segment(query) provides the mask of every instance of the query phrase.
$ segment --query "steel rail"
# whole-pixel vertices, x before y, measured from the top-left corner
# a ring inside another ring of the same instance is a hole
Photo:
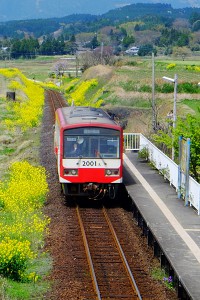
[[[83,224],[81,216],[79,210],[78,206],[77,205],[76,209],[79,222],[83,239],[85,249],[89,266],[92,277],[93,286],[98,300],[101,300],[101,297],[96,277],[92,260],[88,244],[86,235]]]
[[[51,91],[53,90],[49,90],[48,89],[47,94],[52,105],[53,111],[55,114],[56,109],[60,107],[63,107],[64,105],[63,99],[61,97],[58,93],[59,92]]]
[[[103,212],[110,229],[111,232],[114,239],[122,260],[125,268],[127,272],[130,282],[131,285],[133,289],[134,290],[136,291],[138,299],[141,300],[142,300],[142,298],[140,294],[139,290],[136,283],[129,266],[123,251],[121,246],[114,229],[107,213],[105,208],[103,206]]]

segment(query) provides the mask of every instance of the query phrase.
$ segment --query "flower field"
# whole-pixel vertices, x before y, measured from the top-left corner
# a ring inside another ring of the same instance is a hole
[[[38,286],[41,290],[42,276],[39,265],[43,265],[43,261],[48,260],[46,264],[50,265],[48,257],[44,250],[44,239],[47,232],[50,219],[41,212],[46,199],[48,192],[47,176],[44,168],[40,166],[34,166],[29,162],[25,160],[20,160],[14,159],[10,156],[12,162],[3,178],[0,182],[0,299],[32,299],[32,295],[36,295]],[[36,128],[40,125],[43,112],[44,98],[44,88],[40,85],[28,79],[17,69],[0,69],[0,76],[6,77],[7,87],[11,90],[17,92],[17,101],[12,101],[5,99],[0,99],[6,112],[1,125],[5,136],[10,136],[21,137],[32,128]],[[49,271],[49,266],[45,269]]]
[[[98,88],[98,91],[89,96],[85,96],[92,90],[96,87],[98,87],[98,83],[97,79],[90,79],[92,80],[87,80],[80,83],[77,83],[77,81],[71,82],[70,85],[66,90],[66,98],[69,104],[70,105],[75,104],[73,105],[80,106],[90,106],[98,108],[102,105],[103,101],[100,97],[102,93],[102,90]]]
[[[7,102],[7,110],[13,112],[12,116],[13,117],[5,120],[5,124],[11,129],[12,129],[18,126],[24,131],[31,127],[37,126],[38,125],[42,115],[42,107],[44,103],[44,91],[42,87],[38,84],[36,84],[32,81],[26,78],[19,70],[15,69],[0,69],[0,75],[1,75],[10,80],[8,86],[9,89],[16,92],[20,92],[21,97],[18,97],[17,101],[10,102],[12,101]]]
[[[42,215],[41,210],[45,200],[48,190],[44,168],[38,167],[34,167],[26,162],[15,162],[10,169],[10,176],[0,187],[1,210],[0,227],[0,273],[5,276],[15,280],[23,280],[26,267],[29,261],[37,256],[38,249],[41,248],[43,240],[43,235],[49,222],[48,218]]]

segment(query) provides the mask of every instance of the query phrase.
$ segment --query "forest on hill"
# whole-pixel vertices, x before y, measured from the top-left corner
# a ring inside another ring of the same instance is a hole
[[[156,54],[162,48],[164,53],[168,55],[177,52],[176,47],[183,48],[182,50],[178,49],[178,53],[185,56],[200,50],[200,8],[195,8],[173,9],[169,4],[133,4],[118,9],[112,10],[107,13],[100,16],[96,16],[87,14],[80,14],[68,16],[61,18],[26,20],[4,22],[0,23],[0,59],[11,58],[28,57],[33,58],[37,55],[52,55],[74,54],[79,50],[84,48],[93,50],[102,44],[115,54],[123,53],[132,46],[136,46],[140,48],[139,55],[147,55],[153,51]]]

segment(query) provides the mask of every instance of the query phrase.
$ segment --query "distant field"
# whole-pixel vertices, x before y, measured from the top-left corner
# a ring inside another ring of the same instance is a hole
[[[157,80],[162,79],[163,76],[173,77],[176,72],[180,81],[189,81],[200,82],[200,71],[186,70],[187,66],[196,66],[200,67],[200,59],[195,57],[194,59],[181,60],[180,58],[176,60],[173,58],[167,58],[155,57],[155,77]],[[33,78],[33,77],[37,80],[46,80],[51,72],[54,65],[60,58],[59,56],[39,56],[35,59],[31,59],[25,60],[20,59],[18,60],[8,60],[4,61],[0,60],[0,68],[18,68],[29,78]],[[123,74],[135,80],[141,80],[151,82],[152,78],[152,62],[151,58],[131,57],[127,57],[122,60],[129,62],[134,62],[135,66],[134,70],[131,68],[118,68],[116,73],[123,75]],[[167,69],[168,64],[175,64],[176,66],[172,69]]]
[[[196,60],[196,58],[192,60],[190,59],[185,60],[177,59],[178,60],[167,58],[169,59],[159,57],[155,57],[154,61],[155,73],[155,80],[162,80],[162,76],[166,76],[174,79],[174,75],[177,74],[179,81],[196,82],[200,82],[200,70],[197,71],[193,69],[195,67],[200,68],[200,63],[200,59]],[[123,69],[119,70],[120,73],[129,73],[130,76],[132,72],[132,80],[141,80],[151,82],[152,78],[152,68],[153,64],[151,58],[146,58],[134,57],[127,60],[131,64],[134,60],[135,64],[134,73],[131,69],[127,70]],[[175,64],[174,68],[168,69],[168,65]]]
[[[114,67],[104,66],[108,71],[107,75],[100,72],[100,68],[93,73],[91,69],[87,78],[92,78],[97,77],[98,81],[103,83],[103,88],[106,92],[101,97],[105,102],[106,107],[112,106],[117,107],[124,107],[129,110],[136,112],[130,123],[135,119],[135,122],[132,127],[136,128],[138,132],[140,132],[151,125],[152,105],[152,67],[153,65],[151,57],[126,57],[119,58],[117,63]],[[183,61],[181,58],[177,59],[167,57],[155,57],[154,61],[155,77],[155,82],[156,86],[164,86],[163,76],[174,78],[176,73],[178,76],[178,84],[185,83],[198,84],[200,81],[200,60],[195,58],[193,60],[189,59]],[[29,78],[42,81],[50,81],[49,75],[52,71],[53,67],[61,58],[57,56],[51,57],[48,56],[44,57],[40,56],[32,60],[22,60],[0,61],[0,68],[18,68]],[[200,85],[198,93],[179,93],[177,96],[177,106],[178,116],[189,112],[197,114],[200,101]],[[158,120],[162,121],[165,120],[167,114],[173,107],[173,83],[168,83],[171,87],[171,93],[166,93],[155,91],[155,100],[157,107]],[[101,79],[106,78],[106,83]],[[112,76],[110,72],[110,68],[112,68]],[[102,88],[102,84],[100,84],[99,88]]]
[[[25,76],[32,79],[44,81],[48,78],[49,74],[52,70],[53,66],[59,58],[60,57],[50,57],[46,56],[48,57],[39,57],[35,59],[31,59],[25,60],[21,59],[17,60],[12,60],[0,61],[0,68],[17,68],[21,70]]]
[[[37,58],[33,59],[28,59],[8,60],[4,61],[0,60],[0,68],[16,68],[20,69],[26,77],[37,80],[41,81],[45,81],[49,78],[49,74],[53,71],[54,71],[54,67],[57,63],[63,56],[38,56]],[[66,62],[69,68],[72,66],[75,71],[75,67],[76,63],[75,60],[70,60]],[[65,56],[65,58],[68,57],[70,56]]]

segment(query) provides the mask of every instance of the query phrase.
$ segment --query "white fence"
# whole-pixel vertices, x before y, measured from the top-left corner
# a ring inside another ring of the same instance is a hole
[[[170,184],[174,186],[177,192],[178,190],[178,165],[167,156],[154,145],[146,138],[142,134],[134,133],[124,133],[124,150],[140,151],[146,149],[148,154],[148,158],[151,163],[158,169],[160,173],[162,173],[165,178],[169,180]],[[195,181],[192,177],[189,177],[189,197],[188,201],[189,205],[194,207],[197,211],[198,215],[200,215],[200,184]],[[185,190],[185,177],[182,173],[181,184],[181,194],[184,200]]]

